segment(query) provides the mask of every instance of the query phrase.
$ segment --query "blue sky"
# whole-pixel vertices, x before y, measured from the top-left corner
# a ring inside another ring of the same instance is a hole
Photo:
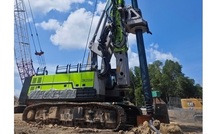
[[[167,58],[179,62],[182,66],[182,70],[185,75],[195,80],[195,83],[202,85],[202,1],[198,0],[172,0],[168,1],[156,0],[138,0],[138,5],[142,12],[143,18],[148,21],[149,27],[153,35],[147,34],[143,34],[148,64],[156,60],[160,60],[164,62]],[[66,0],[65,2],[60,0],[46,0],[30,1],[30,2],[42,50],[46,53],[44,56],[49,73],[54,73],[57,65],[77,64],[82,61],[84,50],[86,43],[93,10],[94,10],[95,1],[89,0]],[[133,35],[129,35],[129,62],[130,68],[139,64],[135,36]],[[95,28],[102,10],[105,5],[105,0],[98,0],[98,3],[95,16],[91,34]],[[15,65],[14,89],[15,95],[19,95],[21,88],[21,83],[16,66]],[[35,50],[32,44],[31,49],[35,69],[39,66],[36,56],[34,54]],[[27,10],[29,15],[30,25],[34,23],[29,10]],[[131,0],[126,0],[126,5],[131,5]],[[24,0],[26,5],[29,9],[27,0]],[[114,59],[111,64],[114,66]]]

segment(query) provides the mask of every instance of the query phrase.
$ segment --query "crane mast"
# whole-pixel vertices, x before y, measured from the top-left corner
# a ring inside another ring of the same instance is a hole
[[[34,66],[33,68],[33,63],[31,55],[30,43],[29,40],[27,24],[27,18],[25,6],[23,0],[15,0],[14,11],[14,53],[16,61],[16,63],[22,84],[23,84],[26,77],[29,77],[35,75]]]

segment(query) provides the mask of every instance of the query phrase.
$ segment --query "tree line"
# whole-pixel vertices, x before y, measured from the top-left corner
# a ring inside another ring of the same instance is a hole
[[[169,97],[192,98],[190,97],[198,98],[202,98],[202,88],[200,84],[196,84],[194,80],[185,75],[182,71],[182,67],[178,62],[170,60],[166,60],[164,63],[158,60],[148,65],[148,67],[149,77],[151,90],[153,90],[160,91],[161,95],[161,99],[163,99],[166,103],[169,101]],[[130,69],[130,73],[131,83],[133,90],[131,90],[129,94],[130,100],[134,103],[139,106],[142,106],[144,103],[144,98],[142,88],[142,82],[140,72],[140,67],[136,66]]]

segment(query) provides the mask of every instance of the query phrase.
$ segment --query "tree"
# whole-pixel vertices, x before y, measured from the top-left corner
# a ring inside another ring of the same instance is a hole
[[[134,94],[134,99],[132,99],[132,103],[134,100],[134,103],[138,106],[142,106],[144,103],[144,98],[142,89],[142,85],[140,72],[140,68],[136,66],[135,67],[130,69],[130,74],[131,82],[131,86],[132,84],[134,88],[134,92],[129,92]],[[131,94],[130,96],[132,96]]]
[[[158,60],[148,65],[148,67],[151,90],[157,90],[161,92],[161,97],[165,102],[169,102],[169,97],[179,97],[183,98],[192,97],[202,97],[202,88],[199,84],[195,84],[195,83],[194,79],[192,79],[186,76],[185,75],[182,71],[182,65],[181,65],[177,62],[170,60],[166,60],[164,64],[160,61]],[[136,104],[140,105],[144,104],[144,98],[143,94],[141,77],[140,72],[140,68],[138,67],[133,67],[135,68],[131,68],[131,80],[134,84],[134,92]]]
[[[145,104],[144,101],[145,103],[144,99],[145,101],[143,92],[142,87],[137,87],[135,91],[135,102],[137,103],[134,103],[138,106],[142,106]]]
[[[196,84],[195,86],[196,94],[195,92],[195,97],[202,98],[203,90],[202,92],[202,87],[198,84]]]
[[[151,64],[148,66],[149,76],[151,87],[152,89],[159,90],[162,88],[161,82],[162,76],[162,70],[161,72],[162,68],[161,70],[163,63],[161,61],[157,60],[158,61],[153,62],[153,64]]]
[[[135,98],[135,88],[136,90],[135,86],[136,88],[135,82],[135,78],[136,80],[134,73],[133,74],[133,69],[132,67],[129,71],[130,76],[130,80],[131,88],[129,91],[128,98],[129,96],[130,102],[131,102],[135,104],[136,103]]]
[[[177,80],[179,77],[183,77],[185,75],[182,72],[182,66],[177,62],[175,62],[171,60],[166,60],[164,65],[162,69],[162,85],[163,89],[161,90],[163,99],[165,99],[163,100],[167,102],[169,101],[169,97],[172,96],[177,96],[176,92],[177,88]]]
[[[178,89],[182,90],[182,95],[181,93],[179,97],[186,97],[184,98],[194,97],[195,95],[195,90],[196,92],[194,84],[195,82],[194,80],[189,78],[190,77],[182,77],[177,80]]]

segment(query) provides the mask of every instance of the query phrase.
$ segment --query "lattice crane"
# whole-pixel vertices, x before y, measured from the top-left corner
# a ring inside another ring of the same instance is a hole
[[[41,63],[39,63],[41,67],[45,65],[44,57],[43,59],[42,57],[44,53],[42,50],[38,51],[36,49],[35,43],[34,41],[32,32],[30,24],[28,20],[28,15],[26,11],[26,7],[24,1],[22,0],[15,0],[14,3],[14,53],[18,70],[22,84],[23,84],[26,77],[29,77],[35,75],[35,70],[33,65],[33,61],[31,55],[31,48],[30,44],[29,35],[31,35],[35,49],[35,55],[39,58]],[[39,47],[40,45],[39,39],[38,38]],[[38,33],[36,32],[36,36],[38,36]],[[36,27],[35,26],[35,31],[36,31]],[[33,16],[32,14],[32,18],[33,20]],[[30,33],[28,32],[29,30],[30,32]],[[29,5],[30,7],[30,2]],[[30,10],[31,12],[31,7]]]
[[[15,55],[16,63],[21,80],[22,84],[24,83],[25,76],[26,77],[35,75],[35,71],[33,65],[33,61],[32,61],[30,45],[28,32],[27,21],[26,11],[25,6],[23,0],[15,0],[14,11],[14,51]]]

